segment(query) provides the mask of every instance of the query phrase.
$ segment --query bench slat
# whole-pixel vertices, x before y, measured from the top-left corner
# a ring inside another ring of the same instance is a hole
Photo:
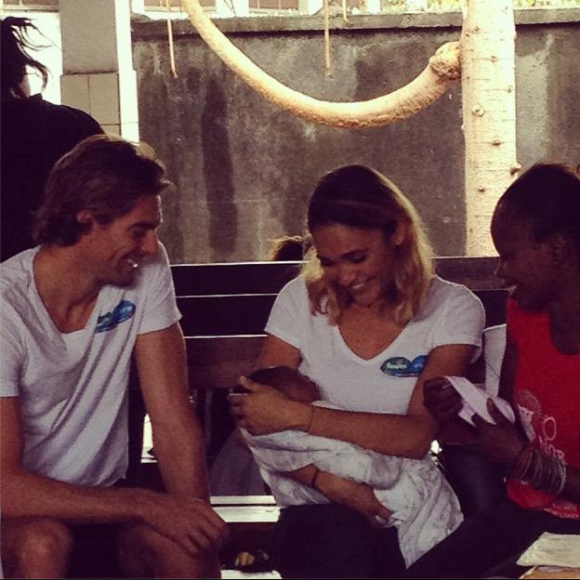
[[[246,334],[262,334],[277,294],[261,294],[259,295],[204,296],[196,296],[178,297],[177,301],[179,309],[183,316],[181,323],[183,331],[186,336],[230,336]]]
[[[188,296],[178,298],[178,306],[183,316],[182,321],[182,328],[186,336],[229,336],[247,334],[263,334],[276,294],[252,295],[202,296]],[[487,327],[505,322],[505,304],[508,293],[504,290],[476,290],[475,292],[483,302],[487,318]]]
[[[299,273],[301,262],[250,262],[244,263],[209,264],[184,264],[172,265],[171,268],[177,296],[225,295],[232,294],[257,294],[268,293],[277,294],[282,287]]]
[[[212,506],[276,506],[276,501],[272,495],[251,495],[245,496],[241,495],[213,496],[212,494],[210,502]]]
[[[189,381],[191,390],[201,389],[232,388],[237,384],[239,375],[247,375],[252,371],[261,351],[264,339],[264,335],[256,336],[210,337],[205,338],[186,337],[186,346],[188,355]]]
[[[280,508],[276,506],[225,506],[213,506],[215,510],[224,521],[229,524],[243,523],[248,524],[273,524],[277,522],[280,514]]]
[[[501,284],[495,273],[498,263],[498,258],[494,257],[437,257],[434,261],[437,274],[443,279],[462,284],[473,290],[494,289],[501,289]]]
[[[289,281],[299,273],[302,262],[288,261],[290,262],[260,262],[201,264],[179,264],[171,266],[177,296],[190,296],[213,295],[276,293]],[[473,289],[486,289],[499,288],[499,282],[495,275],[497,264],[497,257],[438,257],[434,260],[436,272],[443,278],[455,282],[462,283]]]

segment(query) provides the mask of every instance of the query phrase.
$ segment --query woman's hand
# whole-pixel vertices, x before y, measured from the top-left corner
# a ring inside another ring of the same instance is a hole
[[[494,404],[491,399],[488,399],[487,404],[488,411],[496,423],[495,425],[487,422],[475,414],[472,419],[475,425],[477,432],[477,438],[475,443],[473,444],[478,453],[484,456],[492,462],[497,464],[505,469],[511,469],[516,461],[523,448],[528,442],[517,427],[507,420]]]
[[[282,393],[274,388],[251,381],[245,377],[240,377],[240,384],[246,388],[251,393],[242,395],[234,394],[229,396],[231,410],[239,425],[247,430],[253,435],[263,435],[291,429],[299,429],[307,431],[309,426],[312,414],[312,406],[291,400]]]
[[[378,500],[373,490],[370,486],[344,479],[326,472],[321,471],[317,478],[317,489],[327,497],[330,501],[341,504],[358,512],[364,516],[374,528],[378,526],[377,516],[387,521],[391,517],[392,512],[382,504]]]

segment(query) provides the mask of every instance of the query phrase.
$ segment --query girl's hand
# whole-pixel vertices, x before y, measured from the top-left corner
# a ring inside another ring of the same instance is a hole
[[[528,442],[523,436],[518,428],[508,421],[493,403],[491,399],[488,399],[487,404],[488,411],[496,423],[495,425],[487,422],[478,416],[474,415],[473,418],[477,432],[477,438],[474,445],[477,452],[505,469],[511,469],[523,448]]]
[[[424,395],[424,404],[438,424],[443,427],[452,421],[456,419],[458,414],[462,407],[462,400],[460,396],[447,379],[441,377],[427,380],[423,385]]]
[[[233,394],[229,396],[231,410],[239,425],[247,430],[253,435],[263,435],[291,429],[297,429],[308,430],[312,413],[312,406],[290,400],[282,393],[274,388],[251,381],[245,377],[240,377],[239,383],[248,390],[250,394]]]

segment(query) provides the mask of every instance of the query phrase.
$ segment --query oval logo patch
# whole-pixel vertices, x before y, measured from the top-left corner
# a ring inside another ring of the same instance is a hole
[[[133,316],[136,309],[136,306],[131,302],[123,299],[115,308],[112,312],[107,313],[104,315],[99,316],[95,332],[100,333],[109,331],[115,328],[119,324],[128,320]]]
[[[427,355],[419,355],[412,361],[411,361],[405,357],[392,357],[383,362],[381,366],[381,371],[385,374],[396,377],[418,377],[426,365],[428,357]]]

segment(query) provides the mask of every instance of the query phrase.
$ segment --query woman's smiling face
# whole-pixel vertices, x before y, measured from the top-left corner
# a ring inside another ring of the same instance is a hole
[[[346,292],[355,304],[365,307],[370,307],[384,300],[388,289],[393,280],[393,273],[395,266],[395,249],[402,241],[398,229],[388,240],[383,230],[376,228],[364,229],[338,224],[329,224],[315,228],[311,234],[326,280]]]
[[[494,243],[499,255],[499,263],[496,274],[503,282],[504,286],[510,289],[512,297],[523,310],[535,310],[545,308],[555,295],[555,285],[558,278],[557,269],[555,265],[550,241],[538,242],[534,240],[531,222],[523,219],[508,205],[500,204],[494,213],[491,230]]]

